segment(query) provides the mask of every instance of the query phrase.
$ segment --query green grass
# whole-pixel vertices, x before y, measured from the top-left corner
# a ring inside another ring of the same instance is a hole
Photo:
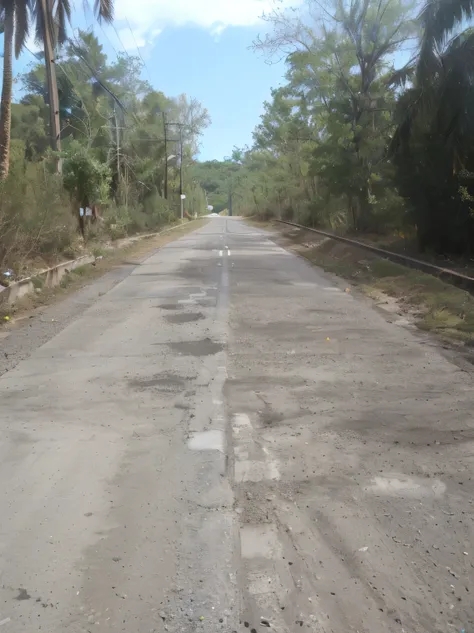
[[[390,277],[396,277],[405,274],[407,269],[401,265],[395,263],[388,260],[380,259],[375,259],[371,264],[371,268],[374,275],[379,278]]]
[[[32,280],[31,280],[35,289],[42,289],[44,286],[44,280],[43,278],[39,276],[32,277]]]
[[[106,255],[107,254],[107,250],[101,245],[97,244],[92,247],[91,251],[93,256],[97,258],[98,257],[102,257]]]

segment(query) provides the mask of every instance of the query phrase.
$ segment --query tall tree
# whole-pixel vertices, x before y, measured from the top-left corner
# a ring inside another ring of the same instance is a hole
[[[387,76],[395,54],[403,49],[416,32],[411,0],[329,0],[325,5],[315,0],[308,0],[297,10],[277,9],[264,17],[274,29],[255,43],[255,48],[271,54],[284,53],[289,65],[289,91],[299,102],[296,106],[302,121],[313,122],[319,117],[317,134],[313,137],[315,150],[312,173],[329,187],[337,181],[339,190],[346,198],[348,215],[353,219],[354,228],[361,230],[368,228],[374,215],[374,203],[373,182],[379,178],[378,170],[384,156],[391,111],[394,106],[394,92],[387,84]],[[293,117],[296,109],[294,104],[291,111]]]
[[[418,53],[408,66],[394,77],[394,81],[404,84],[410,79],[409,87],[399,100],[396,115],[397,128],[390,144],[391,156],[397,168],[397,183],[401,192],[409,201],[412,220],[416,225],[420,249],[429,247],[441,252],[471,252],[474,235],[474,215],[472,209],[474,197],[474,107],[472,88],[474,73],[474,29],[468,26],[474,15],[474,3],[470,0],[435,0],[424,7],[420,15],[422,31]]]

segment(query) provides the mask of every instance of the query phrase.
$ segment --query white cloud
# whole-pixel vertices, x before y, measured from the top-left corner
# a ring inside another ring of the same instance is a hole
[[[133,29],[133,31],[125,28],[117,30],[118,36],[121,43],[125,50],[127,51],[137,48],[135,47],[141,48],[146,47],[147,41],[143,32],[139,30]]]
[[[271,11],[275,4],[275,0],[115,0],[115,18],[118,23],[127,19],[139,47],[143,47],[152,42],[163,28],[167,26],[176,26],[195,25],[208,30],[217,38],[228,26],[247,27],[259,24],[262,13]],[[128,27],[120,30],[120,36],[126,48],[131,49],[135,48],[132,35]],[[298,4],[299,0],[277,0],[279,8],[284,5]]]
[[[30,32],[29,36],[26,41],[25,45],[28,50],[32,53],[35,54],[43,50],[43,47],[36,42],[35,39],[35,33],[33,27],[30,27]]]

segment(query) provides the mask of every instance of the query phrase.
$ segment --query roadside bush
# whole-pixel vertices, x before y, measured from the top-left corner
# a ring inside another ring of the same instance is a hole
[[[125,237],[129,234],[129,228],[132,222],[129,208],[124,205],[119,206],[112,204],[102,211],[103,231],[113,240]],[[93,227],[92,230],[96,230],[101,227]]]
[[[63,169],[63,178],[64,188],[70,193],[71,199],[75,200],[81,206],[104,203],[108,198],[112,176],[111,171],[107,164],[99,162],[92,154],[91,150],[83,146],[77,141],[73,141],[65,154]]]
[[[28,263],[38,259],[46,266],[60,258],[65,251],[73,251],[77,235],[75,223],[71,213],[68,197],[57,177],[48,173],[41,163],[25,163],[23,159],[24,147],[22,142],[13,140],[12,145],[12,156],[9,177],[0,184],[0,270],[12,269],[17,276],[28,272]]]
[[[157,230],[166,225],[173,223],[177,218],[176,213],[171,209],[168,201],[164,199],[156,193],[152,193],[144,200],[143,207],[143,213],[145,217],[146,230]]]
[[[131,206],[111,204],[102,211],[102,222],[99,226],[95,225],[91,226],[91,231],[95,233],[102,230],[113,240],[122,238],[139,233],[157,231],[161,228],[172,223],[176,220],[176,215],[170,208],[166,200],[164,200],[156,194],[153,194],[145,200],[143,204],[138,204]]]

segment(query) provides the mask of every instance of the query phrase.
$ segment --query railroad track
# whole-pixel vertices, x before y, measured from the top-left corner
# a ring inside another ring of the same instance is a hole
[[[435,276],[449,283],[465,290],[474,295],[474,278],[448,268],[438,266],[400,253],[396,253],[383,249],[355,240],[340,236],[321,230],[312,228],[292,222],[280,220],[276,220],[277,222],[309,231],[340,242],[371,252],[380,257],[400,264]]]

